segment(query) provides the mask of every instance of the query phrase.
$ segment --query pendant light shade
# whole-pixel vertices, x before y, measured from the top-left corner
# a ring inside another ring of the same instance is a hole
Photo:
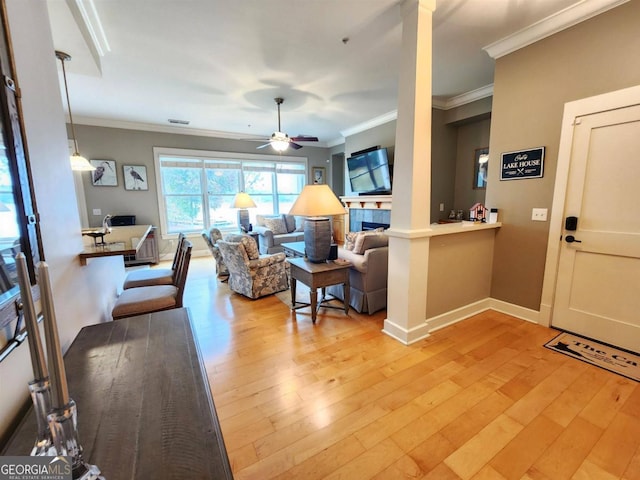
[[[61,51],[55,51],[56,57],[61,61],[64,83],[68,109],[71,129],[72,133],[74,149],[74,153],[71,155],[70,160],[72,170],[77,171],[92,171],[97,169],[91,165],[89,161],[78,152],[77,142],[75,132],[71,110],[65,67],[65,61],[71,60],[71,56]]]

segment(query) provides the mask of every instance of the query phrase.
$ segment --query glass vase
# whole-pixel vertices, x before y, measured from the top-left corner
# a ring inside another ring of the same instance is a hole
[[[72,478],[75,480],[79,479],[86,480],[105,480],[97,466],[86,463],[82,456],[82,448],[79,442],[77,427],[77,409],[74,401],[70,399],[68,404],[60,408],[52,410],[48,417],[48,421],[57,455],[71,457],[72,461]]]
[[[51,394],[49,380],[50,379],[46,378],[42,380],[34,380],[28,384],[35,414],[37,431],[35,444],[30,454],[32,456],[50,456],[56,454],[47,417],[51,409]]]

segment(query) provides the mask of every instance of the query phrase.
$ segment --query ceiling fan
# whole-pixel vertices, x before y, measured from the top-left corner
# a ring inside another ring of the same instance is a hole
[[[269,143],[256,147],[259,149],[264,148],[270,145],[278,152],[283,152],[290,146],[296,150],[302,148],[302,146],[295,142],[317,142],[319,138],[305,135],[299,135],[295,137],[290,137],[281,131],[280,110],[280,106],[285,100],[279,97],[274,99],[277,105],[278,115],[278,130],[272,134]]]

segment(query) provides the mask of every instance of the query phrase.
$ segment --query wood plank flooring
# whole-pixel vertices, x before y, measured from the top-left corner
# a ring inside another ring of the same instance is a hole
[[[428,339],[407,347],[381,333],[386,311],[369,316],[322,309],[315,327],[306,309],[293,312],[275,296],[253,301],[233,293],[215,278],[213,258],[193,258],[185,293],[185,304],[191,310],[235,479],[438,479],[525,479],[529,480],[594,479],[640,480],[640,384],[544,348],[543,344],[558,332],[490,310],[432,334]]]

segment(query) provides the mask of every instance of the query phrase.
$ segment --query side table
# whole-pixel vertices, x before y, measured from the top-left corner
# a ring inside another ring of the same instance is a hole
[[[302,258],[288,258],[287,261],[290,265],[291,293],[291,306],[292,310],[309,306],[311,307],[312,324],[316,322],[317,314],[318,309],[322,306],[326,308],[340,308],[333,306],[324,304],[327,286],[343,284],[344,294],[344,312],[348,315],[350,296],[349,271],[350,264],[338,264],[333,262],[323,263],[312,263]],[[296,296],[297,280],[310,287],[310,303],[296,302]],[[317,289],[322,288],[322,296],[320,302],[317,301]]]
[[[254,239],[258,248],[259,251],[260,249],[260,245],[259,238],[260,236],[258,232],[250,231],[249,232],[245,232],[249,235]]]

